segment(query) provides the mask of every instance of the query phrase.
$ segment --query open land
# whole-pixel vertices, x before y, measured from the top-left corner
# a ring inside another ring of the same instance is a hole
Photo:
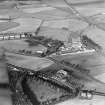
[[[12,20],[14,22],[0,22],[0,32],[30,32],[30,31],[34,32],[39,25],[41,21],[41,19],[45,20],[45,21],[42,28],[41,29],[41,33],[40,31],[39,35],[43,35],[57,39],[65,41],[68,37],[69,35],[72,31],[75,32],[75,31],[79,32],[84,29],[86,28],[86,31],[85,29],[84,34],[86,34],[91,38],[95,40],[98,44],[102,46],[103,50],[104,53],[105,49],[105,41],[104,43],[105,35],[105,31],[102,30],[95,27],[93,27],[85,28],[87,27],[87,23],[80,20],[74,19],[72,18],[76,18],[74,16],[67,13],[68,12],[61,11],[51,7],[46,7],[45,5],[41,4],[39,5],[32,5],[21,6],[19,10],[9,8],[10,9],[5,9],[4,6],[1,6],[2,9],[0,9],[0,15],[9,15],[14,18],[17,18]],[[77,62],[86,68],[90,69],[92,75],[96,76],[96,78],[102,80],[104,83],[105,81],[105,58],[102,56],[98,54],[88,57],[84,57],[84,59],[83,60],[81,56],[77,58],[79,59],[74,60],[70,59],[70,61],[75,62]],[[48,59],[47,62],[45,58],[44,60],[37,58],[29,57],[25,57],[21,55],[21,57],[17,55],[18,56],[8,53],[8,58],[12,63],[22,66],[20,67],[25,67],[35,69],[36,65],[38,65],[37,68],[39,67],[39,68],[50,65]],[[38,50],[36,49],[40,50],[44,47],[41,46],[37,47],[32,47],[30,48],[27,43],[24,42],[24,40],[16,40],[12,41],[1,41],[0,43],[0,47],[4,47],[10,49],[26,49],[33,50],[31,49]],[[79,12],[85,16],[90,16],[101,13],[105,12],[104,4],[97,5],[97,4],[93,6],[92,4],[89,8],[89,4],[86,8],[86,6],[76,6],[76,9],[80,11]],[[88,100],[90,101],[85,100],[75,99],[66,101],[59,104],[57,105],[65,105],[69,104],[74,105],[80,104],[81,105],[105,105],[105,101],[104,98],[96,96],[95,96],[93,100]],[[104,26],[104,20],[102,20],[102,16],[103,18],[102,14],[100,17],[98,17],[97,16],[98,22],[94,18],[93,20],[95,23],[100,23],[99,25],[103,28],[105,29]],[[0,103],[2,102],[6,102],[5,99],[1,95],[0,97]],[[63,26],[64,27],[68,28],[68,30],[62,30]],[[59,6],[64,6],[62,2],[61,5],[58,3],[55,5],[59,4]],[[4,103],[0,105],[8,105],[10,104]],[[4,75],[0,75],[0,79],[2,76]],[[6,97],[6,100],[8,99],[10,98]],[[8,8],[9,7],[7,5],[6,8]],[[53,5],[55,4],[52,1]],[[75,4],[75,1],[71,1],[74,2]],[[2,74],[4,72],[3,70]],[[41,67],[39,66],[42,65]],[[21,58],[21,62],[20,61]]]

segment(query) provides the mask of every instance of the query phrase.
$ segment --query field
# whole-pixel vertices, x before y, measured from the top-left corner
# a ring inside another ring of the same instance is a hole
[[[4,47],[5,48],[9,50],[14,50],[18,51],[24,49],[33,51],[33,52],[38,50],[41,51],[42,49],[42,51],[46,49],[45,47],[40,45],[36,46],[31,46],[31,47],[28,45],[29,44],[24,41],[26,40],[9,40],[7,41],[0,41],[0,48]]]
[[[19,25],[19,23],[13,22],[1,22],[0,25],[0,31],[4,31],[12,28],[20,26]]]
[[[71,10],[69,13],[50,7],[46,7],[46,5],[42,4],[36,3],[33,5],[27,5],[23,6],[18,5],[19,9],[13,8],[12,8],[14,5],[9,4],[9,8],[6,1],[6,5],[4,8],[3,4],[0,9],[0,15],[6,15],[16,18],[9,22],[0,20],[0,32],[22,32],[35,31],[36,29],[39,25],[41,21],[41,20],[45,20],[45,21],[42,26],[39,35],[43,35],[57,39],[65,41],[67,41],[68,37],[72,32],[76,32],[77,34],[72,34],[72,37],[77,37],[81,35],[79,34],[83,29],[87,29],[82,33],[87,35],[100,45],[103,47],[103,53],[105,50],[105,31],[99,29],[94,26],[87,28],[88,24],[86,22],[79,20],[77,20],[75,16],[71,13]],[[83,56],[78,57],[78,59],[69,59],[71,62],[78,63],[84,67],[89,69],[91,70],[91,74],[95,76],[96,78],[105,82],[105,58],[101,55],[98,54],[94,55],[85,57]],[[41,68],[46,67],[52,64],[49,60],[23,56],[19,56],[14,54],[7,53],[8,60],[12,63],[20,66],[23,67],[36,70],[37,68]],[[95,3],[97,4],[87,5],[88,6],[80,5],[82,6],[75,5],[76,9],[79,10],[80,13],[85,16],[90,16],[105,12],[105,10],[104,3]],[[19,50],[19,49],[38,50],[44,49],[45,48],[41,46],[35,47],[31,47],[26,43],[22,40],[15,40],[13,41],[1,41],[0,43],[0,47],[4,47],[10,49],[14,49]],[[103,97],[94,96],[93,100],[83,100],[77,99],[69,100],[65,102],[56,105],[69,105],[67,104],[74,105],[105,105],[105,101]],[[97,17],[98,23],[101,27],[105,29],[104,26],[105,26],[104,22],[104,15],[103,17],[102,15]],[[56,6],[63,7],[64,10],[66,6],[61,0],[61,2],[57,1]],[[53,4],[54,7],[56,3],[52,0],[49,3],[48,0],[47,1],[48,4]],[[97,23],[96,18],[95,16],[92,21],[94,22],[92,23]],[[72,0],[72,4],[76,2],[76,0]],[[0,75],[0,78],[3,78],[2,75]],[[2,98],[1,96],[0,101],[1,103]],[[81,0],[77,1],[81,3]],[[29,2],[26,3],[30,4]]]
[[[35,71],[48,67],[53,64],[53,62],[47,59],[43,58],[35,57],[31,56],[30,58],[30,56],[26,56],[17,54],[10,53],[6,53],[7,57],[7,59],[9,62],[11,64],[24,68],[30,69]]]
[[[57,104],[58,105],[66,105],[70,104],[73,105],[77,105],[78,102],[78,105],[104,105],[105,104],[104,97],[97,96],[93,96],[95,97],[91,100],[84,100],[76,99],[70,100]]]

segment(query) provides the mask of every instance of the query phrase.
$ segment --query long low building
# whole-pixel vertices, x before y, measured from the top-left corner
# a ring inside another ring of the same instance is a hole
[[[0,36],[0,40],[10,40],[17,39],[21,39],[27,37],[23,34],[20,34],[16,35],[8,35],[4,36],[6,35]]]

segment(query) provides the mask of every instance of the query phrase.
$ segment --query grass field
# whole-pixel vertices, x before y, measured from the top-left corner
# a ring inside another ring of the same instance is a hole
[[[62,40],[67,40],[68,37],[70,33],[66,30],[63,30],[63,32],[60,28],[65,27],[68,28],[69,28],[70,31],[79,31],[87,27],[87,23],[74,19],[73,15],[70,13],[63,12],[59,10],[53,9],[48,10],[41,4],[42,9],[39,10],[35,8],[40,8],[40,5],[34,4],[36,5],[29,5],[21,6],[19,10],[15,9],[11,9],[10,6],[9,9],[4,9],[0,9],[0,15],[6,15],[4,14],[14,17],[18,17],[12,22],[1,22],[0,25],[0,31],[6,32],[11,31],[16,32],[31,31],[35,31],[36,29],[39,25],[41,20],[39,19],[45,19],[46,21],[43,25],[44,27],[41,28],[41,33],[40,31],[39,35],[44,35],[50,37],[56,38]],[[91,55],[93,56],[83,57],[78,57],[78,59],[70,59],[70,61],[75,62],[79,62],[82,66],[91,70],[92,75],[100,74],[95,77],[105,82],[105,74],[104,76],[105,70],[105,58],[99,55],[95,56]],[[7,56],[10,63],[15,64],[18,66],[27,68],[37,70],[37,68],[42,68],[47,67],[52,64],[52,62],[48,60],[35,57],[36,58],[31,57],[21,56],[14,54],[7,53]],[[59,104],[58,105],[83,105],[105,105],[105,101],[104,97],[100,97],[96,96],[92,99],[94,100],[81,100],[79,99],[69,100]],[[96,42],[103,47],[103,48],[105,52],[105,32],[101,30],[96,28],[97,27],[93,27],[88,29],[83,33],[86,34]],[[4,46],[5,47],[9,49],[22,49],[39,50],[44,48],[42,46],[34,47],[30,47],[23,41],[15,40],[13,41],[6,41],[0,42],[0,47]],[[95,4],[97,5],[93,5],[89,6],[90,5],[84,6],[76,6],[76,9],[79,10],[80,13],[85,16],[91,16],[98,13],[105,12],[105,9],[104,4],[98,5],[100,4]],[[65,7],[66,5],[60,0],[55,2],[52,0],[51,0],[50,4],[54,3],[53,4],[53,6]],[[101,16],[99,17],[96,18],[98,19],[103,23],[102,17]],[[2,97],[0,98],[0,103],[4,101],[2,101],[1,100],[3,100],[6,102]],[[2,77],[0,80],[4,80],[2,78],[4,71],[1,73],[1,77]],[[98,24],[102,27],[104,27],[104,24]],[[76,0],[73,0],[71,1],[75,3]],[[78,0],[78,2],[81,2],[81,0]],[[54,20],[55,21],[48,21],[49,20]],[[80,60],[83,58],[84,58],[84,60]],[[66,19],[65,21],[64,19],[65,17]],[[72,19],[68,19],[68,18],[72,18]],[[63,20],[59,20],[59,19],[63,19]],[[5,8],[4,7],[0,7],[3,8]],[[44,7],[45,9],[45,10],[43,9]],[[49,28],[49,29],[47,28],[48,26]],[[59,29],[57,29],[55,28],[59,28]],[[58,2],[60,1],[61,3]],[[58,19],[56,20],[53,19]],[[94,23],[94,18],[93,21]],[[54,29],[50,29],[53,28],[54,28]],[[8,103],[4,104],[5,105]]]
[[[6,66],[6,62],[3,62],[1,59],[0,62],[0,83],[9,83],[8,72],[7,74]]]
[[[14,22],[1,22],[0,25],[0,31],[4,31],[15,27],[17,27],[21,24]]]
[[[0,89],[0,104],[3,105],[12,105],[12,100],[10,94],[10,90]]]
[[[15,51],[23,50],[24,49],[34,51],[32,52],[39,50],[39,51],[47,49],[45,47],[40,45],[36,46],[29,46],[28,43],[27,43],[23,40],[11,40],[5,41],[7,40],[3,41],[0,41],[0,48],[4,47],[5,48],[9,50],[17,50]]]
[[[35,32],[36,28],[39,26],[40,22],[40,20],[39,19],[25,18],[21,18],[14,20],[16,23],[21,24],[17,27],[13,27],[10,29],[5,30],[7,31],[2,31],[5,32],[31,32],[31,31]],[[10,24],[12,24],[11,22]],[[5,27],[5,26],[4,25],[4,27]]]
[[[53,62],[47,59],[43,58],[35,57],[31,56],[27,56],[16,54],[10,53],[6,53],[8,62],[14,65],[18,65],[17,66],[29,69],[36,71],[40,69],[42,69],[48,67],[53,64]]]

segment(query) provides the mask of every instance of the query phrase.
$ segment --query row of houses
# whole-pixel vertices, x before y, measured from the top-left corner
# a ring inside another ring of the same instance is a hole
[[[0,33],[0,41],[4,40],[8,40],[21,39],[28,37],[35,36],[35,33],[31,32],[24,32],[20,33]]]

